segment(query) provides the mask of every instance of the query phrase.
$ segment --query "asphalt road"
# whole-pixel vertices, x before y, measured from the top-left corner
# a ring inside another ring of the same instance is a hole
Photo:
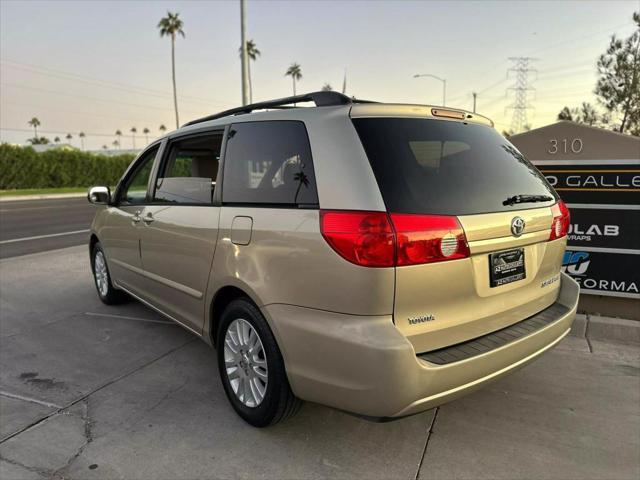
[[[60,199],[13,201],[0,201],[0,258],[5,258],[32,253],[46,251],[76,245],[87,244],[88,230],[96,208],[88,203],[85,197]]]
[[[374,423],[307,402],[296,416],[272,428],[254,429],[237,417],[228,403],[218,377],[215,352],[192,335],[134,301],[115,307],[106,307],[97,298],[84,245],[65,249],[0,260],[0,475],[1,479],[83,478],[190,479],[198,478],[289,479],[532,479],[639,479],[640,471],[640,347],[568,337],[534,363],[473,394],[429,412],[389,423]]]

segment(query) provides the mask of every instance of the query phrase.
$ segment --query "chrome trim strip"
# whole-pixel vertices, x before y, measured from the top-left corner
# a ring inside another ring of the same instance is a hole
[[[150,279],[186,294],[199,300],[203,299],[203,293],[182,284],[178,283],[142,269],[123,262],[113,258],[111,261],[122,267],[140,275]]]
[[[127,288],[112,279],[112,283],[114,283],[116,287],[124,291],[131,296],[137,300],[150,308],[158,313],[171,320],[192,333],[196,334],[198,337],[202,337],[202,333],[195,330],[184,323],[178,320],[174,317],[168,314],[144,299],[137,295],[133,293]]]

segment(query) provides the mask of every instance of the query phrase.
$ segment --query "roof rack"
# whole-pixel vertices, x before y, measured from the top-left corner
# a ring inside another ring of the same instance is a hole
[[[255,110],[265,109],[290,108],[288,105],[297,103],[313,101],[317,107],[346,105],[356,102],[365,102],[361,100],[356,100],[338,92],[332,91],[319,91],[310,93],[273,100],[255,103],[231,109],[188,122],[182,126],[192,125],[237,114],[249,113]]]

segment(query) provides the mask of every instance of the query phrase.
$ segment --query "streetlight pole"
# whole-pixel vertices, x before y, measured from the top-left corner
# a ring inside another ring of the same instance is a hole
[[[249,102],[249,94],[248,83],[249,85],[248,70],[249,70],[246,37],[246,0],[240,0],[241,22],[241,55],[242,95],[242,104],[246,106]]]
[[[435,79],[441,81],[443,84],[443,95],[442,106],[446,106],[446,79],[440,77],[432,74],[416,74],[413,78],[427,77]]]

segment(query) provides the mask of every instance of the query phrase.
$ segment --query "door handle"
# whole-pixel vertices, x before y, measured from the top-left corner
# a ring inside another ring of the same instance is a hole
[[[155,220],[151,212],[148,212],[146,216],[141,219],[148,225]]]
[[[132,220],[133,223],[139,223],[141,220],[140,214],[141,212],[140,210],[135,212],[131,220]]]

